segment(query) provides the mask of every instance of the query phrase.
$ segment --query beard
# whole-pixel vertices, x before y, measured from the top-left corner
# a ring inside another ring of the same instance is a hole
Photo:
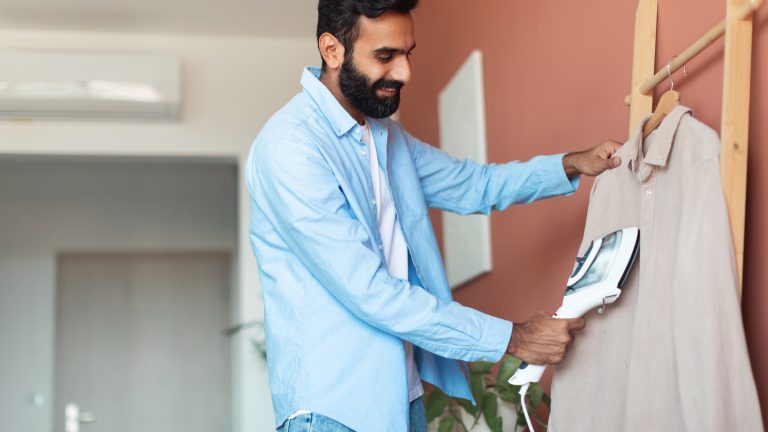
[[[400,100],[400,90],[404,85],[401,81],[384,80],[382,79],[372,83],[369,78],[356,68],[350,56],[350,58],[344,60],[339,75],[339,83],[341,91],[353,107],[367,116],[373,118],[378,119],[390,116],[396,112],[399,106]],[[385,88],[397,90],[395,96],[380,97],[376,94],[376,90]]]

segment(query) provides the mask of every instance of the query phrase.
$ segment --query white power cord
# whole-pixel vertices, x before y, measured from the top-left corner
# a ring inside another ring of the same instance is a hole
[[[525,399],[530,383],[522,385],[519,392],[524,415],[528,426],[529,432],[535,432],[530,417],[528,413],[527,406]]]

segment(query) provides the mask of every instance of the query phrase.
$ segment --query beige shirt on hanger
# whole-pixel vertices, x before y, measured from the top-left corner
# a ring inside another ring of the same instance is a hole
[[[578,335],[562,363],[554,371],[550,432],[763,431],[762,420],[744,336],[730,227],[720,179],[719,158],[720,141],[715,131],[694,118],[687,107],[677,106],[656,130],[642,141],[643,120],[632,138],[618,150],[622,165],[597,177],[592,190],[581,254],[592,240],[626,226],[640,227],[640,257],[617,302],[607,307],[605,314],[588,313],[586,329]]]

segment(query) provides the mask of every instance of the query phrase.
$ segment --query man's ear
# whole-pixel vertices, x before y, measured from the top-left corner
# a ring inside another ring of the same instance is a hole
[[[318,47],[321,55],[325,61],[328,68],[333,69],[339,69],[343,61],[345,53],[345,48],[336,37],[331,34],[326,32],[321,35],[318,40]]]

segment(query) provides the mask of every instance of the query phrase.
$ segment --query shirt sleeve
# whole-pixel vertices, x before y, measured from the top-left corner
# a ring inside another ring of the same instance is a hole
[[[422,142],[406,133],[407,140],[428,206],[460,214],[489,213],[493,210],[503,210],[512,204],[529,203],[537,200],[559,195],[569,195],[575,192],[579,183],[579,177],[568,179],[562,165],[563,154],[536,157],[527,162],[514,161],[502,164],[492,164],[482,165],[470,160],[457,160],[445,152],[428,144]]]
[[[424,289],[389,275],[379,251],[363,223],[355,219],[348,207],[348,203],[329,165],[315,146],[282,140],[263,145],[254,155],[246,177],[253,195],[290,250],[318,281],[344,306],[360,319],[379,329],[399,337],[440,356],[467,361],[498,361],[506,351],[513,324],[456,303],[441,300]]]

